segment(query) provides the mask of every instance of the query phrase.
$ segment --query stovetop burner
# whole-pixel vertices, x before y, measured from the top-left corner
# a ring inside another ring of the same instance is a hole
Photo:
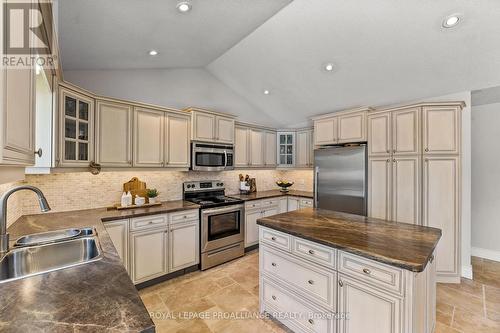
[[[217,197],[212,197],[192,198],[188,198],[187,200],[200,205],[203,207],[208,206],[214,207],[215,206],[221,206],[229,204],[234,204],[241,203],[242,201],[238,199],[233,198],[224,196],[215,196]]]
[[[184,199],[197,204],[202,208],[226,206],[230,205],[243,203],[242,200],[225,196],[224,182],[216,180],[214,181],[198,181],[186,182],[183,187],[184,191]]]

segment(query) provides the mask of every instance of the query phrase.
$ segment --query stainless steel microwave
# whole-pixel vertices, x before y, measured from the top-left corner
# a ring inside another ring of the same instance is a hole
[[[191,169],[197,171],[215,171],[234,170],[234,149],[232,145],[217,144],[204,142],[192,142],[191,145],[192,149],[191,154],[192,161],[191,165]]]

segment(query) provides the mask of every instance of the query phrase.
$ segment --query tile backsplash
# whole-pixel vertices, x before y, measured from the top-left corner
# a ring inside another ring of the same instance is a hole
[[[257,180],[257,191],[276,189],[275,180],[284,179],[295,182],[293,189],[299,190],[312,191],[313,177],[313,170],[240,170],[217,172],[147,171],[124,171],[102,172],[98,175],[93,175],[87,172],[63,173],[44,175],[27,175],[24,181],[0,185],[0,195],[9,188],[24,184],[32,185],[40,188],[44,193],[53,211],[67,211],[94,208],[107,207],[119,202],[122,191],[122,184],[128,181],[134,176],[147,183],[148,188],[158,188],[160,200],[175,200],[182,199],[182,183],[191,180],[221,180],[226,184],[226,194],[234,194],[239,192],[239,174],[248,174]],[[9,224],[22,215],[39,213],[38,203],[35,194],[27,191],[22,191],[13,195],[9,202]]]

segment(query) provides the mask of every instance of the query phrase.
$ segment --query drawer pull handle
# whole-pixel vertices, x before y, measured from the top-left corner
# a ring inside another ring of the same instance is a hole
[[[338,283],[340,287],[343,287],[343,281],[341,280],[339,280]]]
[[[371,271],[369,269],[365,268],[363,270],[364,273],[369,275],[370,273],[371,275]]]
[[[273,295],[272,298],[274,300],[278,299],[277,298],[277,297]]]
[[[277,265],[277,264],[273,262],[272,265],[274,267],[278,266]]]
[[[313,319],[309,319],[308,321],[312,326],[314,324],[314,320]]]
[[[188,217],[185,215],[182,217],[185,219]]]
[[[308,280],[308,283],[311,285],[315,284],[314,283],[314,281],[312,280]]]
[[[272,241],[276,241],[276,239],[274,236],[272,237],[271,238]]]
[[[149,224],[153,224],[153,221],[149,221],[148,225]]]
[[[314,252],[316,251],[312,250],[307,251],[309,252],[309,254],[313,255],[316,253]]]

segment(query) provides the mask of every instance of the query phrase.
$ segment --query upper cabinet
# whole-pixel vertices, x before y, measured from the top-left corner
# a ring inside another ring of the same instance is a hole
[[[253,125],[241,123],[238,123],[235,127],[234,136],[235,140],[234,144],[235,156],[235,167],[252,167],[267,168],[276,166],[276,132],[266,128],[257,127]]]
[[[278,159],[278,165],[281,167],[295,167],[295,158],[296,150],[295,152],[296,147],[295,138],[296,132],[278,132],[277,135]]]
[[[369,108],[362,108],[319,116],[313,118],[314,126],[314,145],[326,145],[346,143],[365,142],[367,141],[367,130],[366,119]]]
[[[59,93],[59,139],[59,151],[60,155],[55,165],[59,166],[86,167],[90,162],[94,160],[94,106],[95,100],[90,96],[62,86],[60,86]]]
[[[392,153],[395,155],[401,155],[416,154],[420,153],[420,108],[412,108],[395,111],[392,112]]]
[[[129,105],[101,100],[96,101],[96,162],[100,164],[104,167],[132,167],[132,134],[133,112],[133,107]]]
[[[234,160],[235,158],[235,167],[245,167],[249,165],[249,131],[248,127],[237,125],[235,127],[235,138],[234,149],[235,155]]]
[[[250,129],[250,166],[264,166],[264,131],[257,129]]]
[[[266,131],[268,130],[264,131],[264,165],[267,167],[275,167],[277,164],[276,140],[277,137],[276,132],[272,131]]]
[[[141,167],[163,167],[165,159],[164,140],[164,119],[165,115],[163,111],[154,110],[142,108],[134,108],[134,166]]]
[[[210,111],[194,108],[190,108],[185,110],[191,112],[192,116],[192,140],[196,141],[200,141],[222,143],[226,143],[230,144],[234,143],[234,117]]]
[[[425,154],[460,154],[460,148],[461,116],[460,111],[462,106],[425,106],[422,111],[423,117],[423,148]]]
[[[313,138],[312,129],[304,130],[297,131],[296,136],[296,167],[312,167],[313,163],[314,156],[313,151],[313,141],[312,143]]]
[[[170,113],[165,113],[165,128],[166,132],[165,136],[166,140],[165,145],[166,150],[165,155],[165,166],[170,167],[179,167],[188,168],[190,164],[190,119],[189,115],[185,115]]]

